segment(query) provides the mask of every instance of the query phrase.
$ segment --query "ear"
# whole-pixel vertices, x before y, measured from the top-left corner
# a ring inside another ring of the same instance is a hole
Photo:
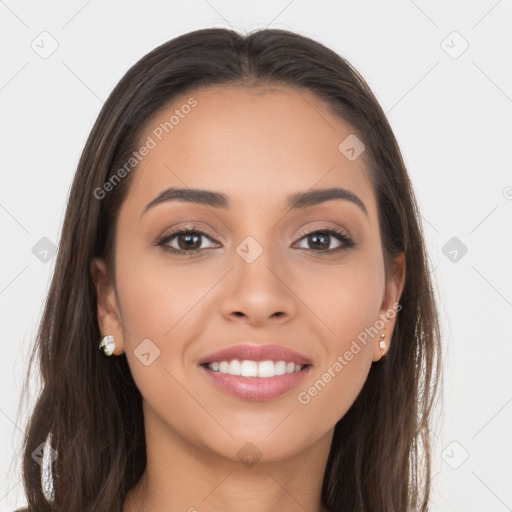
[[[398,303],[404,289],[406,271],[405,256],[403,252],[394,258],[390,270],[387,274],[386,281],[381,308],[380,307],[379,320],[375,323],[378,328],[378,332],[374,339],[372,361],[378,361],[389,349],[398,313],[399,315]],[[384,350],[380,346],[380,341],[385,341],[386,346]],[[384,333],[384,337],[380,336]]]
[[[91,275],[95,286],[97,299],[97,315],[100,332],[102,337],[106,335],[113,335],[116,348],[113,355],[121,355],[124,351],[124,342],[122,324],[113,281],[109,272],[105,261],[101,258],[92,258],[90,266]],[[101,340],[97,340],[99,345]]]

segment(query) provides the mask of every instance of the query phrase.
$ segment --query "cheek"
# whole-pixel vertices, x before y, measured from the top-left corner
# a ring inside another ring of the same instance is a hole
[[[162,341],[172,336],[174,327],[194,309],[199,306],[202,299],[215,281],[215,275],[203,268],[200,273],[193,264],[170,262],[166,254],[154,248],[127,251],[120,243],[116,278],[122,318],[126,331],[127,343],[132,346],[144,338],[151,338]]]
[[[357,397],[365,382],[372,363],[373,345],[373,335],[369,334],[376,320],[379,301],[372,289],[374,284],[360,279],[349,286],[350,281],[330,294],[330,301],[325,302],[324,313],[325,322],[330,331],[324,328],[322,332],[326,333],[322,340],[325,353],[309,379],[299,391],[297,401],[304,409],[304,413],[312,417],[321,418],[322,424],[333,426],[344,416]]]
[[[202,412],[195,409],[190,397],[182,386],[187,382],[184,368],[187,351],[187,337],[196,327],[191,325],[194,315],[201,309],[201,299],[212,285],[213,277],[200,279],[197,272],[192,271],[192,265],[185,265],[179,268],[166,264],[164,257],[155,260],[136,252],[119,252],[120,256],[117,268],[117,285],[124,331],[124,339],[125,351],[133,378],[152,414],[157,414],[164,423],[171,424],[177,419],[169,413],[176,410],[182,411],[177,425],[173,425],[177,429],[181,426],[185,435],[187,429],[194,430],[194,416]],[[185,427],[181,424],[185,418]]]
[[[297,401],[300,405],[300,416],[303,420],[306,426],[309,418],[317,418],[318,422],[322,424],[325,430],[333,427],[346,413],[355,401],[365,382],[371,365],[371,354],[365,347],[346,351],[340,351],[333,354],[328,363],[324,367],[316,369],[314,377],[298,391]]]
[[[311,318],[318,324],[319,332],[326,341],[330,351],[343,350],[346,344],[366,328],[374,324],[378,319],[384,291],[384,281],[383,262],[372,254],[367,252],[351,253],[342,264],[335,265],[316,265],[302,268],[294,282],[294,291],[301,298],[312,313]]]
[[[116,283],[123,330],[124,348],[135,382],[144,395],[152,389],[161,389],[170,377],[164,369],[180,364],[183,354],[184,337],[179,335],[182,325],[186,324],[187,316],[201,298],[201,290],[207,283],[202,285],[194,282],[194,274],[171,266],[162,254],[155,248],[144,246],[142,242],[133,242],[125,231],[119,238],[116,263]]]
[[[376,335],[375,325],[378,320],[384,289],[383,265],[378,258],[361,256],[357,258],[351,259],[349,263],[315,273],[313,287],[311,282],[302,281],[302,296],[307,297],[306,302],[315,313],[315,320],[318,324],[318,333],[322,333],[322,340],[324,352],[321,362],[306,384],[300,390],[298,401],[310,414],[320,417],[327,423],[334,424],[345,414],[356,398],[363,386],[372,363],[373,341]]]

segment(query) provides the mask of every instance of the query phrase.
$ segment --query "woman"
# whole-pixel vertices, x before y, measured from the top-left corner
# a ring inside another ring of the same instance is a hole
[[[205,29],[182,35],[151,51],[126,73],[107,100],[86,143],[70,193],[54,275],[35,347],[43,379],[42,390],[29,423],[24,448],[24,483],[30,511],[120,511],[231,510],[392,511],[427,510],[430,491],[430,416],[438,385],[440,352],[438,319],[416,201],[396,140],[379,104],[362,77],[341,57],[313,40],[284,30],[259,30],[245,36],[226,29]],[[32,454],[46,440],[46,465]]]

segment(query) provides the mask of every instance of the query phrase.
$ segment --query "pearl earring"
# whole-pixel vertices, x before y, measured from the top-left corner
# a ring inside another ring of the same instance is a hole
[[[102,340],[99,345],[99,349],[103,351],[106,356],[111,356],[116,348],[113,335],[107,335],[102,338]]]
[[[385,338],[385,334],[383,333],[379,336],[381,336],[381,340],[379,344],[380,348],[383,350],[387,349],[386,348],[386,343],[384,339]]]

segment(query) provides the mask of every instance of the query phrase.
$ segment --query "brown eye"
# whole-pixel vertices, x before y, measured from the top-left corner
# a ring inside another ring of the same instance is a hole
[[[173,254],[186,256],[200,253],[207,249],[215,248],[216,241],[206,233],[199,229],[193,228],[185,228],[164,236],[159,239],[156,244],[165,250]],[[298,248],[308,250],[319,253],[331,254],[354,247],[355,244],[349,236],[343,232],[332,227],[326,227],[311,231],[301,238],[300,242],[304,241],[306,245]],[[208,247],[202,247],[204,239],[209,240],[213,244]],[[332,247],[333,241],[339,243],[334,247]]]
[[[301,241],[305,241],[307,247],[300,247],[304,249],[309,249],[317,252],[332,253],[348,249],[354,246],[355,244],[349,236],[341,231],[331,227],[326,227],[309,232],[305,236],[301,238]],[[333,239],[337,241],[338,245],[334,247],[331,246]]]
[[[188,255],[197,253],[212,247],[201,247],[204,238],[214,242],[212,238],[209,235],[198,229],[186,228],[164,236],[157,241],[157,245],[161,247],[165,250],[172,253],[182,255]]]
[[[178,243],[179,249],[188,250],[195,250],[200,248],[201,244],[201,239],[202,235],[187,233],[181,234],[175,236]]]
[[[312,247],[314,250],[323,249],[329,249],[330,245],[330,236],[326,234],[322,233],[318,233],[310,235],[306,237],[309,244],[311,249]]]

